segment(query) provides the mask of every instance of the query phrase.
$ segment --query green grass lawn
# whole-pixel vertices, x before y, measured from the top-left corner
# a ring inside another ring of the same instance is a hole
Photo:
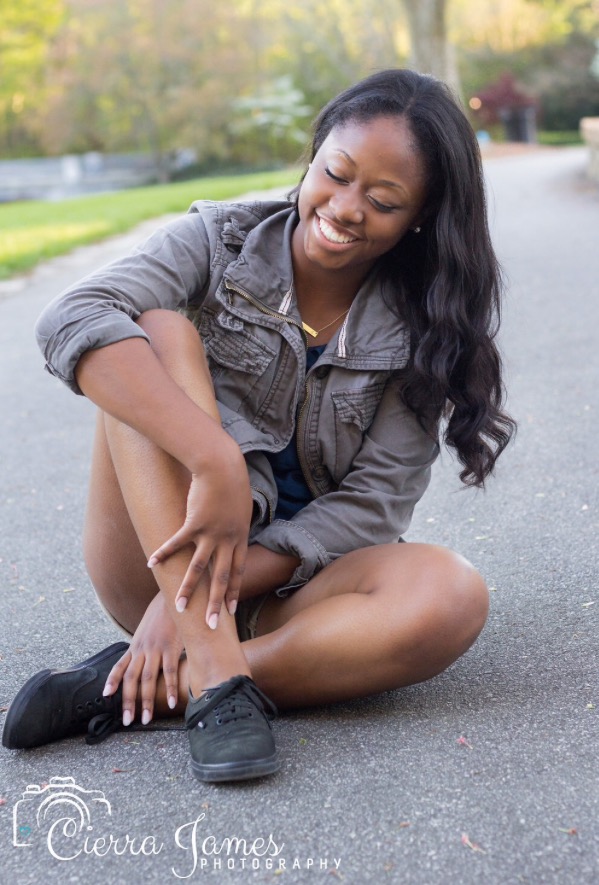
[[[77,246],[90,243],[127,230],[144,220],[173,212],[185,212],[195,199],[226,200],[254,190],[293,186],[299,178],[298,168],[277,171],[233,176],[204,178],[167,185],[160,185],[66,200],[61,202],[30,201],[0,205],[0,280],[30,269],[41,261],[65,253]]]
[[[544,131],[542,130],[538,132],[538,143],[553,146],[564,146],[579,145],[583,143],[581,134],[578,130],[574,131]]]

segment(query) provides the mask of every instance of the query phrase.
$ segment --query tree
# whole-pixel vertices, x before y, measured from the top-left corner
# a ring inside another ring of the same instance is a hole
[[[0,154],[16,154],[35,150],[36,144],[33,122],[46,97],[45,74],[48,52],[64,18],[64,0],[19,0],[18,4],[10,0],[0,0]]]
[[[410,52],[409,63],[415,70],[432,75],[446,82],[459,96],[460,92],[459,78],[453,48],[449,43],[446,18],[447,8],[447,0],[404,0],[403,4],[407,15],[410,38]]]

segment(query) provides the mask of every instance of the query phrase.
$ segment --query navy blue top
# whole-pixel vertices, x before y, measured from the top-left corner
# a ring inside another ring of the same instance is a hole
[[[301,467],[297,450],[297,429],[288,445],[282,451],[275,453],[265,453],[271,465],[278,492],[278,501],[275,513],[275,518],[288,520],[311,501],[313,497],[308,487]],[[307,347],[306,358],[306,371],[311,369],[325,349],[326,345]]]

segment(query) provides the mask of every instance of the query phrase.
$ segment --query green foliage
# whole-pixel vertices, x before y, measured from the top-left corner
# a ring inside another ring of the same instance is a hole
[[[405,4],[398,0],[235,0],[233,5],[207,0],[0,0],[0,156],[99,151],[150,151],[159,161],[176,148],[194,148],[201,168],[263,165],[294,158],[309,127],[309,120],[336,92],[372,70],[406,63],[410,49]],[[447,0],[447,20],[466,99],[508,70],[540,97],[546,125],[573,128],[576,115],[595,106],[588,67],[599,30],[599,0]],[[424,6],[417,0],[410,0],[411,7]]]
[[[536,98],[538,105],[539,126],[545,130],[561,131],[577,129],[582,116],[599,116],[599,79],[592,74],[591,67],[596,50],[594,40],[588,35],[573,33],[565,41],[531,48],[514,53],[492,54],[487,50],[476,53],[464,53],[462,60],[462,76],[465,94],[470,97],[507,71],[513,74],[523,89]]]
[[[65,8],[63,0],[0,0],[0,155],[22,154],[35,151],[35,118],[43,106],[46,95],[46,66],[52,43],[64,22]]]
[[[67,200],[57,203],[34,201],[0,206],[0,280],[29,269],[41,260],[65,253],[76,246],[96,241],[105,237],[125,231],[143,220],[169,213],[184,213],[195,199],[227,200],[252,191],[291,187],[297,182],[300,172],[297,168],[283,170],[236,176],[206,178],[174,184],[132,189],[121,192]]]
[[[551,146],[565,146],[578,145],[583,143],[581,135],[579,130],[567,131],[548,131],[542,130],[538,132],[538,140],[539,144]]]
[[[266,147],[267,153],[288,160],[295,158],[306,141],[305,125],[306,119],[312,115],[311,109],[306,105],[303,93],[293,87],[292,78],[288,75],[276,79],[263,94],[239,97],[232,102],[232,118],[228,128],[234,136],[244,136],[244,152],[248,162],[258,162]]]

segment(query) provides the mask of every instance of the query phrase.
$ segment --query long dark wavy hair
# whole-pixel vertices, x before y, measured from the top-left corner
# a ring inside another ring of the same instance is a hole
[[[420,233],[409,232],[383,260],[386,280],[385,297],[390,307],[406,321],[411,333],[411,358],[403,376],[402,397],[426,427],[437,426],[445,417],[443,441],[455,450],[463,468],[459,476],[466,485],[482,486],[515,431],[516,424],[502,409],[504,394],[501,359],[495,341],[500,319],[502,277],[489,234],[480,152],[473,129],[447,86],[434,78],[401,68],[377,72],[347,89],[326,105],[315,120],[310,155],[312,160],[331,130],[352,122],[366,122],[378,117],[402,117],[408,122],[416,147],[424,162],[427,174],[427,201]]]

